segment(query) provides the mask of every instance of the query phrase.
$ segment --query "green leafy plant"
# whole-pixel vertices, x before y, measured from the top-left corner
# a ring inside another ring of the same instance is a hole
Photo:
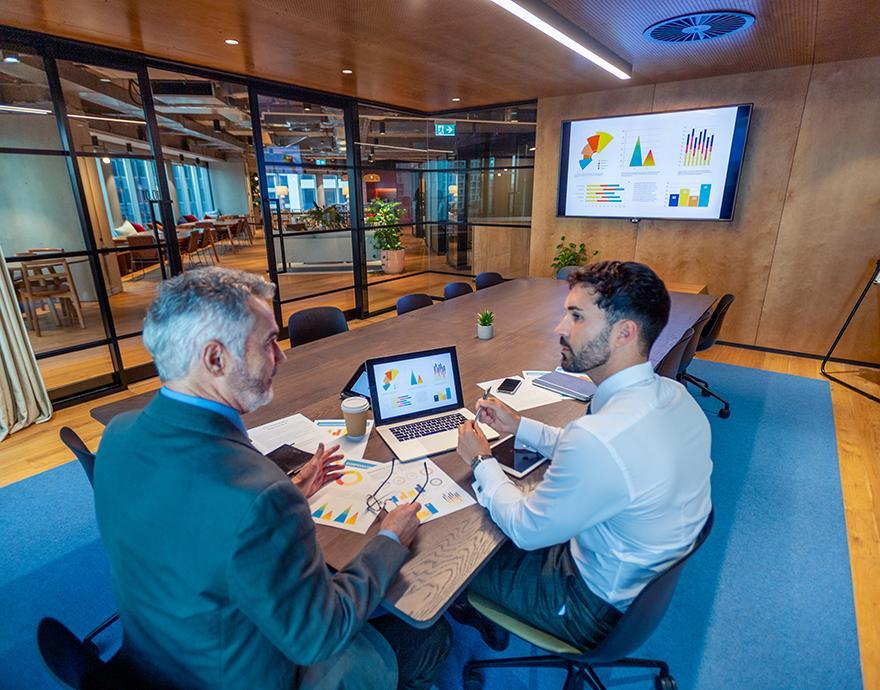
[[[366,223],[376,228],[374,236],[376,246],[381,250],[397,250],[402,249],[401,238],[401,230],[399,222],[404,213],[400,202],[393,202],[378,198],[373,198],[367,208],[365,216]]]
[[[489,326],[493,325],[495,316],[493,312],[488,310],[485,310],[477,313],[477,324],[480,326]]]
[[[551,265],[553,269],[557,271],[568,266],[582,266],[588,263],[599,253],[597,249],[590,252],[584,243],[577,244],[573,242],[565,243],[565,236],[561,235],[559,244],[555,247],[556,251]]]
[[[345,221],[342,213],[335,205],[329,205],[323,208],[315,202],[312,208],[305,212],[303,219],[308,228],[339,229],[345,227]]]

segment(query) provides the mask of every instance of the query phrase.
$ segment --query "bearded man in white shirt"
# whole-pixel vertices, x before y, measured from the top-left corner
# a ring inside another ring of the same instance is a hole
[[[478,401],[483,421],[503,435],[508,434],[552,460],[540,484],[529,494],[522,493],[501,469],[480,429],[468,421],[460,428],[458,454],[473,466],[480,502],[510,540],[474,580],[471,589],[500,604],[525,621],[584,650],[595,647],[610,631],[645,584],[689,551],[710,512],[711,438],[708,419],[681,383],[656,375],[648,359],[650,348],[669,318],[670,298],[663,282],[648,266],[633,262],[606,261],[587,266],[571,274],[564,316],[558,328],[564,370],[587,373],[598,387],[586,413],[560,429],[527,419],[494,397]]]

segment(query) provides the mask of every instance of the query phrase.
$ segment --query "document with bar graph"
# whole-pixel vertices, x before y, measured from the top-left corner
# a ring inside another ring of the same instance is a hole
[[[428,480],[425,489],[417,499],[422,508],[416,516],[424,523],[453,513],[476,503],[472,497],[430,459],[397,466],[391,479],[378,497],[380,503],[385,503],[386,509],[391,510],[397,505],[411,502],[418,492],[418,487],[425,483],[426,465]]]
[[[319,490],[309,500],[310,512],[315,523],[358,533],[365,534],[377,516],[366,509],[366,497],[377,489],[390,470],[390,464],[361,459],[344,458],[345,470],[337,479]]]

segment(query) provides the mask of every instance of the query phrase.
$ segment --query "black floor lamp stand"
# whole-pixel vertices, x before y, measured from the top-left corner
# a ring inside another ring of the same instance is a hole
[[[880,289],[880,260],[877,260],[872,276],[869,279],[847,318],[837,335],[822,362],[820,369],[823,376],[876,402],[880,403],[880,397],[874,395],[842,380],[826,372],[825,368],[833,353],[872,285],[877,285]]]

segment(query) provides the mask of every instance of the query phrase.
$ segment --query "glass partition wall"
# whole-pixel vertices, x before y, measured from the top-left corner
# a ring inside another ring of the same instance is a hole
[[[527,274],[535,104],[438,115],[409,112],[301,89],[197,69],[0,28],[0,206],[4,214],[0,242],[49,394],[62,403],[116,389],[155,372],[141,339],[144,312],[162,281],[180,272],[207,265],[229,266],[266,276],[277,285],[276,316],[284,332],[290,313],[312,306],[335,305],[353,320],[393,309],[399,296],[422,291],[439,299],[446,282],[471,279],[482,270],[495,270],[510,278]],[[50,273],[59,293],[47,297],[33,294]]]

